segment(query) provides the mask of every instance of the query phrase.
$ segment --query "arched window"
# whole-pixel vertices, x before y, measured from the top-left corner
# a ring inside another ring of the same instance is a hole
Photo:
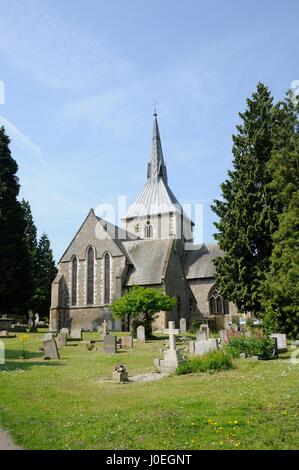
[[[145,238],[152,238],[153,236],[153,229],[152,225],[151,225],[149,220],[148,220],[145,226]]]
[[[111,300],[111,257],[109,253],[106,253],[104,257],[104,304],[110,304]]]
[[[71,266],[72,271],[71,272],[71,305],[73,306],[77,305],[77,276],[78,278],[77,272],[78,268],[77,264],[77,258],[75,255],[72,259]]]
[[[223,298],[220,294],[218,289],[217,286],[214,286],[209,295],[209,304],[210,314],[213,315],[229,314],[229,305],[228,300]]]
[[[94,303],[94,248],[90,247],[87,252],[87,304],[90,305]]]

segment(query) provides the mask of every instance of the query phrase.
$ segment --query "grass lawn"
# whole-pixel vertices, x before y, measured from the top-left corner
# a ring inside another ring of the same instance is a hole
[[[134,343],[134,349],[109,356],[101,351],[87,351],[85,344],[74,342],[60,350],[61,360],[43,361],[43,355],[39,350],[43,333],[30,334],[27,344],[29,358],[25,360],[19,359],[22,348],[21,333],[14,339],[4,339],[6,350],[6,364],[0,367],[0,427],[8,429],[18,445],[28,449],[238,449],[297,449],[299,441],[298,413],[299,407],[299,365],[291,364],[288,353],[277,360],[265,361],[236,360],[234,369],[226,372],[206,373],[183,376],[172,376],[153,382],[121,385],[105,382],[104,378],[110,378],[113,366],[118,363],[125,363],[130,375],[153,371],[153,359],[162,355],[159,351],[163,345],[160,339],[143,344]],[[98,338],[98,333],[84,333],[84,339]]]

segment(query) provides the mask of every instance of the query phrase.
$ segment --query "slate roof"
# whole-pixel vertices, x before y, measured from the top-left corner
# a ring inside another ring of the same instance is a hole
[[[189,218],[184,212],[182,207],[168,185],[167,171],[163,156],[162,148],[158,125],[157,119],[157,115],[155,112],[154,118],[151,155],[151,159],[148,165],[147,178],[147,182],[142,191],[133,204],[129,207],[127,212],[124,217],[121,218],[124,220],[133,219],[137,217],[145,217],[149,215],[154,215],[172,212],[178,212],[188,219]]]
[[[191,279],[208,278],[215,276],[215,266],[213,262],[214,259],[221,256],[222,257],[224,253],[215,242],[210,244],[194,245],[194,250],[185,251],[184,258],[184,267],[187,279]]]
[[[146,239],[148,240],[127,241],[122,243],[130,258],[134,266],[128,274],[126,284],[127,286],[138,285],[146,285],[159,284],[162,282],[168,263],[173,241],[173,239]]]

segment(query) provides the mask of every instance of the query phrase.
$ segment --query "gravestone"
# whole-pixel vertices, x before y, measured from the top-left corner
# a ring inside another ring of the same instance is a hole
[[[190,354],[194,354],[195,350],[195,341],[191,340],[189,343],[189,352]]]
[[[127,382],[129,381],[128,376],[128,374],[125,366],[121,364],[119,364],[115,366],[112,374],[112,381],[116,383],[122,383]]]
[[[187,329],[187,323],[185,318],[181,318],[180,321],[180,332],[182,333],[186,333]]]
[[[217,339],[207,339],[209,340],[201,341],[196,341],[194,345],[194,354],[200,356],[204,355],[210,352],[210,351],[217,350],[218,348],[218,344]]]
[[[61,328],[60,331],[60,333],[65,333],[67,336],[68,338],[69,334],[69,329],[67,328]]]
[[[228,342],[228,335],[227,330],[220,330],[219,333],[222,345],[223,344],[227,344]]]
[[[45,359],[59,359],[59,353],[58,351],[56,342],[54,338],[53,339],[47,340],[46,339],[43,343],[44,351],[44,355]]]
[[[70,338],[76,340],[82,340],[82,329],[80,328],[72,328],[70,334]]]
[[[233,323],[231,325],[231,330],[234,332],[238,332],[239,328],[237,324]]]
[[[107,334],[107,322],[108,321],[104,320],[101,326],[101,332],[103,337],[105,337]]]
[[[206,331],[202,331],[200,330],[196,332],[196,341],[204,341],[208,339],[207,336]]]
[[[154,364],[156,368],[159,372],[165,373],[169,373],[174,372],[180,363],[183,362],[183,359],[180,352],[176,350],[176,337],[179,333],[179,329],[175,329],[175,322],[170,320],[169,324],[169,328],[163,331],[165,333],[169,335],[169,349],[164,352],[164,360],[158,359],[154,359]]]
[[[39,322],[40,318],[38,313],[36,313],[35,316],[35,326],[37,326]]]
[[[117,337],[113,335],[107,334],[109,335],[104,336],[104,352],[109,353],[116,353],[117,351]]]
[[[113,325],[111,320],[108,320],[107,323],[107,330],[110,331],[113,329]]]
[[[277,341],[277,351],[278,353],[287,352],[288,348],[287,347],[287,339],[285,334],[275,333],[269,337]]]
[[[209,339],[210,335],[209,328],[208,324],[202,324],[200,327],[200,331],[204,331],[206,334],[206,339]]]
[[[16,335],[12,334],[11,334],[6,330],[2,330],[4,331],[0,331],[0,337],[11,338],[16,338]]]
[[[52,339],[53,337],[53,333],[45,333],[44,336],[44,341],[47,341]]]
[[[65,347],[67,343],[67,334],[63,332],[60,332],[59,336],[58,337],[58,343],[60,347]]]
[[[129,335],[130,336],[122,336],[121,339],[121,344],[122,348],[133,348],[133,337]]]
[[[137,328],[137,340],[140,342],[145,342],[145,327],[141,325],[140,324]]]
[[[114,324],[114,330],[117,331],[122,331],[122,319],[115,319]]]

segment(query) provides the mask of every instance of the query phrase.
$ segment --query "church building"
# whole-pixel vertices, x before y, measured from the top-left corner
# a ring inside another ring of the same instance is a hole
[[[128,321],[114,319],[110,308],[111,302],[125,293],[133,286],[141,286],[161,288],[169,295],[177,298],[176,306],[172,311],[160,312],[157,316],[154,327],[158,330],[165,328],[170,320],[175,321],[178,327],[181,318],[186,318],[188,326],[195,320],[208,320],[212,327],[220,328],[226,325],[237,312],[235,306],[221,297],[214,280],[215,270],[213,260],[223,254],[217,244],[208,244],[194,245],[193,240],[193,232],[194,224],[184,211],[168,184],[167,170],[163,156],[156,111],[154,115],[151,155],[147,170],[147,180],[143,189],[122,219],[122,229],[99,217],[91,210],[58,263],[58,273],[52,285],[52,294],[50,314],[50,329],[56,330],[62,327],[77,327],[86,330],[95,330],[106,319],[111,329],[124,330],[128,329]]]

